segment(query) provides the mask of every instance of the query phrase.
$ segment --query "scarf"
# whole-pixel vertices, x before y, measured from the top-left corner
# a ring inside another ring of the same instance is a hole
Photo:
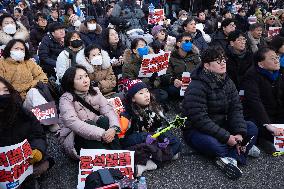
[[[257,68],[258,70],[260,74],[261,74],[267,78],[272,81],[276,81],[278,78],[280,74],[279,75],[279,70],[273,71],[272,73],[269,71],[265,69],[258,67]]]
[[[76,65],[77,64],[76,61],[76,56],[79,51],[75,52],[73,51],[69,48],[65,48],[65,49],[69,54],[69,58],[71,61],[71,67]]]
[[[229,44],[228,48],[230,52],[234,55],[240,57],[238,58],[243,59],[245,57],[246,53],[246,49],[245,48],[242,52],[238,53],[240,52],[236,52],[236,50],[230,45]]]
[[[208,77],[208,78],[212,78],[212,80],[217,82],[218,83],[222,83],[224,82],[226,77],[226,73],[224,74],[218,74],[209,70],[205,68],[204,68],[202,72],[202,73]]]
[[[258,46],[260,43],[260,39],[255,39],[249,31],[248,33],[248,37],[251,43],[251,48],[253,53],[256,53],[254,52],[258,51]]]

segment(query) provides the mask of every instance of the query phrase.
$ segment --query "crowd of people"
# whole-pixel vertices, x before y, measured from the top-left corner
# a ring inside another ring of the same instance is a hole
[[[246,165],[248,155],[258,158],[260,153],[259,147],[264,153],[273,154],[276,150],[273,141],[275,136],[284,135],[284,130],[272,124],[284,124],[284,0],[245,0],[203,1],[115,0],[104,1],[94,0],[86,2],[79,0],[17,0],[13,1],[3,0],[0,4],[0,47],[1,51],[0,68],[0,147],[21,143],[26,138],[32,147],[32,158],[30,163],[34,165],[34,173],[22,184],[21,188],[37,188],[37,178],[56,163],[47,153],[46,133],[51,132],[58,137],[60,143],[70,157],[79,160],[81,149],[125,149],[135,151],[135,176],[140,177],[144,171],[157,169],[165,163],[178,159],[182,150],[181,139],[170,130],[156,139],[150,136],[170,123],[166,113],[170,110],[188,119],[182,129],[184,141],[196,151],[214,160],[216,164],[230,179],[241,178],[242,172],[238,165]],[[152,77],[140,77],[139,73],[144,55],[171,52],[166,72],[163,76],[153,72]],[[34,107],[55,101],[59,117],[58,124],[42,125],[30,111]],[[152,6],[166,10],[161,23],[148,24],[148,17]],[[119,96],[126,110],[118,116],[107,99]],[[179,95],[183,83],[182,78],[183,72],[190,72],[191,81],[183,96]],[[279,27],[275,35],[270,35],[271,27]]]

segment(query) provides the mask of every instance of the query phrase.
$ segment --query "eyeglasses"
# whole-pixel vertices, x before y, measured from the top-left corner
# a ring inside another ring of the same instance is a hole
[[[226,64],[227,58],[223,56],[218,58],[217,58],[214,60],[210,62],[215,62],[220,65],[222,63]]]
[[[273,18],[269,18],[269,20],[275,20],[275,18],[271,17]]]
[[[186,13],[181,14],[184,16],[188,16],[188,14]]]

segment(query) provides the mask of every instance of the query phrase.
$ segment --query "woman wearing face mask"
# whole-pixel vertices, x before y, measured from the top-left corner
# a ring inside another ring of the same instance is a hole
[[[88,71],[90,79],[95,85],[97,85],[100,90],[105,96],[109,94],[113,91],[116,85],[116,78],[113,72],[110,58],[107,52],[103,50],[96,45],[91,45],[87,47],[86,47],[84,51],[84,57],[79,57],[79,64],[83,65]],[[84,59],[87,61],[82,61]]]
[[[38,83],[47,83],[48,81],[47,77],[40,67],[32,60],[30,58],[29,52],[27,47],[23,41],[19,39],[12,39],[7,45],[4,49],[3,54],[3,59],[0,60],[0,76],[4,78],[13,85],[13,86],[20,94],[23,100],[25,100],[24,105],[28,110],[35,106],[47,103],[46,99],[43,97],[35,87],[36,87]]]
[[[88,149],[121,149],[116,134],[120,132],[119,121],[117,116],[113,108],[102,94],[99,89],[95,87],[91,87],[91,83],[86,68],[80,65],[77,65],[68,69],[65,73],[62,79],[62,87],[65,92],[61,97],[59,105],[60,113],[60,122],[61,124],[60,139],[67,153],[72,157],[79,160],[79,153],[81,148]]]
[[[22,106],[22,101],[20,95],[8,81],[1,77],[0,78],[0,142],[0,148],[20,143],[27,139],[32,149],[32,158],[29,162],[34,165],[33,171],[33,175],[27,177],[20,187],[21,188],[35,188],[36,178],[38,177],[52,167],[54,163],[53,159],[47,156],[47,146],[46,137],[42,127],[36,117],[29,111]]]
[[[83,24],[82,23],[79,29],[82,39],[84,42],[85,46],[88,46],[92,44],[99,44],[101,36],[102,31],[102,27],[98,24],[97,25],[96,19],[92,16],[90,16],[86,18]]]
[[[0,27],[1,25],[0,34],[0,46],[1,44],[3,49],[8,43],[10,41],[13,39],[20,39],[26,42],[29,38],[29,34],[27,29],[19,22],[16,21],[11,15],[7,14],[2,14],[4,15],[0,16]]]
[[[131,49],[126,49],[123,56],[123,60],[124,64],[122,68],[122,77],[126,79],[130,79],[132,80],[136,79],[140,79],[144,82],[159,101],[162,105],[164,105],[167,98],[168,98],[168,93],[167,95],[166,91],[160,89],[161,87],[161,77],[158,77],[158,73],[154,73],[150,78],[140,78],[138,77],[143,58],[143,55],[153,54],[153,50],[148,46],[147,47],[147,42],[142,38],[137,38],[132,41],[131,45]]]
[[[162,83],[171,98],[175,99],[180,96],[180,90],[182,83],[182,76],[183,72],[192,72],[192,71],[196,66],[196,65],[200,63],[199,52],[198,48],[194,45],[192,43],[192,39],[190,35],[186,33],[183,34],[183,35],[178,38],[177,39],[176,47],[174,51],[173,51],[169,60],[169,65],[166,74],[162,76]]]
[[[65,46],[65,50],[62,51],[57,58],[56,65],[56,69],[57,81],[59,84],[65,72],[68,68],[77,64],[79,64],[80,61],[83,61],[82,57],[84,56],[83,42],[80,37],[80,35],[78,32],[74,31],[72,32],[68,32],[65,37],[64,42]]]

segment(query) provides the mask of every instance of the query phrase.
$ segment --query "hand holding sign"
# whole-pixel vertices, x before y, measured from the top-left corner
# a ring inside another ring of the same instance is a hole
[[[273,133],[274,137],[274,144],[276,151],[280,152],[284,152],[284,138],[283,134],[284,134],[283,130],[284,128],[284,124],[272,124],[274,125],[269,124],[265,126],[267,127],[266,128]]]

